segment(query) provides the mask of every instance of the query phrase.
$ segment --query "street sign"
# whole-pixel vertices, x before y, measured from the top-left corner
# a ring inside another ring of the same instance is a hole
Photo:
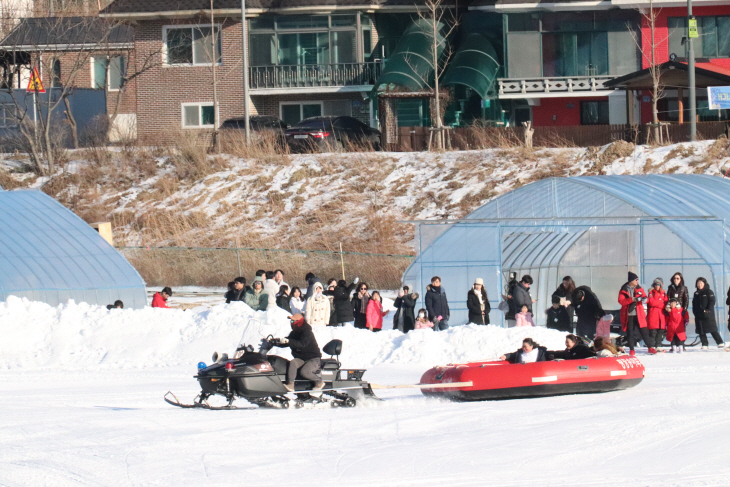
[[[698,34],[697,19],[695,18],[689,18],[688,21],[688,34],[689,38],[699,38]]]
[[[37,68],[34,68],[31,74],[29,81],[28,86],[26,91],[32,91],[35,93],[44,93],[46,92],[42,83],[41,79],[37,70]]]
[[[708,87],[707,90],[708,95],[709,109],[713,110],[730,109],[730,86],[720,86],[716,87]]]

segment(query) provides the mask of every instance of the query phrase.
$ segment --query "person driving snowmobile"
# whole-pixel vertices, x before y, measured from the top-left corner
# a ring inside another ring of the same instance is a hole
[[[292,331],[287,338],[275,339],[274,344],[281,347],[289,347],[294,358],[289,362],[284,387],[290,392],[294,392],[297,373],[304,379],[313,381],[314,385],[312,389],[316,391],[324,388],[324,382],[316,373],[320,368],[321,352],[310,325],[306,323],[304,317],[300,314],[295,314],[289,317],[291,324]]]

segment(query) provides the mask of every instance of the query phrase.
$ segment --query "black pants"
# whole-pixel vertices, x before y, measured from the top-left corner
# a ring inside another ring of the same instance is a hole
[[[576,327],[577,335],[593,339],[595,336],[597,324],[596,321],[582,321],[578,320]]]
[[[700,338],[702,346],[708,346],[709,342],[708,343],[707,333],[704,333],[699,330],[698,329],[698,334]],[[717,331],[710,332],[717,345],[723,343],[722,337],[720,335]]]
[[[684,346],[684,341],[679,339],[676,333],[672,340],[671,344],[675,346]]]
[[[654,347],[660,346],[663,342],[665,335],[665,330],[659,329],[653,329],[648,331],[651,338]]]
[[[316,373],[320,368],[320,358],[311,359],[306,361],[295,358],[289,362],[286,377],[288,383],[294,383],[298,373],[304,379],[316,382],[321,382],[322,380]]]
[[[628,316],[627,331],[626,330],[629,349],[634,350],[636,344],[639,340],[643,340],[648,348],[655,347],[647,328],[641,328],[638,321],[637,316]]]

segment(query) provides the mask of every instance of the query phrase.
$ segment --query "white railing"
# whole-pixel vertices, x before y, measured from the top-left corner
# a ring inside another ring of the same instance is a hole
[[[539,78],[504,78],[498,79],[500,95],[517,94],[534,94],[557,93],[588,92],[606,90],[604,83],[616,77],[608,75],[600,75],[596,76],[549,77]]]

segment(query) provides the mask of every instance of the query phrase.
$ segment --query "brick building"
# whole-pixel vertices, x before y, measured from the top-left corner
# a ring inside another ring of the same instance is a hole
[[[2,72],[4,87],[13,90],[26,90],[32,69],[37,69],[45,88],[68,87],[103,90],[106,98],[106,112],[113,120],[109,135],[114,140],[123,137],[134,137],[136,129],[136,79],[129,74],[134,72],[136,64],[134,53],[134,30],[131,26],[111,23],[97,17],[42,17],[21,19],[17,26],[0,42],[2,53]]]

